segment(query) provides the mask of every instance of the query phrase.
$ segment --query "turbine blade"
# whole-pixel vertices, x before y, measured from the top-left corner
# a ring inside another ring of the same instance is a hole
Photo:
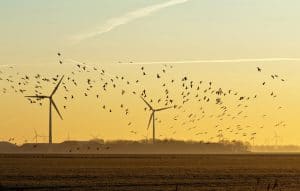
[[[148,124],[147,129],[149,129],[151,123],[154,113],[153,111],[150,116],[150,118]]]
[[[152,106],[141,96],[141,98],[147,105],[151,110],[153,110]]]
[[[51,99],[51,103],[54,107],[61,119],[63,120],[63,118],[56,105],[54,101],[52,100],[54,99]]]
[[[168,107],[166,107],[158,109],[154,110],[156,111],[159,111],[166,110],[174,107],[172,106]]]
[[[43,99],[48,98],[48,96],[41,96],[38,95],[34,96],[26,96],[24,97],[30,98]]]
[[[55,94],[58,88],[62,81],[64,77],[63,75],[62,77],[54,89],[51,95],[49,96],[51,97]]]

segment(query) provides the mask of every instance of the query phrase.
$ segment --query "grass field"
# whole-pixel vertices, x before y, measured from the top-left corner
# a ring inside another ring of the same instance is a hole
[[[300,155],[261,155],[162,155],[29,155],[21,155],[0,155],[0,190],[102,190],[131,191],[135,190],[148,191],[162,190],[166,191],[171,190],[178,190],[183,191],[187,190],[212,191],[244,191],[251,190],[255,191],[268,190],[300,191]]]

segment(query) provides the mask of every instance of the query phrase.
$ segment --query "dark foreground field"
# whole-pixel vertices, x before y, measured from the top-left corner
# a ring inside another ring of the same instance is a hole
[[[238,190],[242,191],[253,190],[253,191],[268,190],[269,184],[269,190],[300,191],[300,155],[104,155],[27,155],[0,155],[0,190],[115,190],[119,191],[126,190],[130,191],[137,190],[146,191],[165,190],[163,191],[176,190],[176,185],[178,185],[177,190],[182,191],[189,190],[210,191],[215,190],[219,191],[224,190],[233,191]]]

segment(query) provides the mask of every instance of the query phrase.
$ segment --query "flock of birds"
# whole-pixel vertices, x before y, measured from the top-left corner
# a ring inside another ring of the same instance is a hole
[[[139,133],[134,127],[135,122],[128,117],[131,113],[131,107],[124,102],[119,104],[118,108],[113,107],[102,98],[106,95],[117,92],[118,96],[134,96],[138,99],[142,98],[151,104],[158,105],[162,107],[173,107],[173,111],[167,111],[174,115],[163,125],[168,127],[172,132],[170,137],[175,136],[178,131],[176,126],[204,139],[204,137],[209,141],[216,140],[221,141],[225,140],[225,134],[237,137],[242,137],[249,141],[254,141],[259,129],[265,128],[263,124],[257,128],[247,125],[244,120],[248,119],[247,109],[255,104],[255,100],[259,98],[260,94],[248,95],[242,95],[239,91],[232,89],[224,89],[220,87],[215,87],[212,81],[193,80],[188,76],[182,76],[178,78],[168,75],[173,71],[174,65],[161,65],[161,68],[155,73],[148,71],[145,66],[139,66],[138,77],[134,80],[126,77],[125,75],[112,75],[100,66],[90,66],[84,63],[73,61],[73,69],[65,77],[60,88],[63,102],[62,107],[69,110],[72,100],[79,99],[78,97],[91,97],[94,99],[99,100],[97,106],[101,110],[111,113],[118,112],[122,113],[128,120],[125,125],[129,127],[128,134],[137,135],[144,138],[148,138],[143,133]],[[15,93],[23,95],[31,95],[33,90],[35,95],[43,95],[48,87],[54,86],[60,80],[60,75],[49,76],[40,74],[31,75],[15,72],[14,67],[0,68],[0,80],[7,85],[0,90],[2,94]],[[269,74],[269,79],[260,83],[262,87],[268,85],[269,80],[278,80],[282,83],[287,82],[284,78],[277,74]],[[152,92],[151,89],[144,88],[143,80],[149,79],[156,84],[156,88],[155,92],[159,92],[160,96]],[[212,128],[215,134],[210,133],[210,128],[203,127],[202,120],[211,120],[214,124]],[[26,98],[30,104],[34,104],[43,105],[42,100]],[[285,121],[276,121],[273,127],[286,127],[287,125]],[[62,65],[65,63],[62,53],[57,53],[58,63]],[[271,99],[275,99],[279,95],[273,90],[269,95]],[[159,124],[164,124],[163,120],[155,116],[155,121]],[[264,70],[260,67],[256,67],[257,72],[264,73]],[[151,112],[149,108],[145,104],[144,112]],[[269,116],[266,114],[261,114],[262,119]],[[35,131],[35,141],[39,135]],[[7,141],[16,141],[15,138],[11,138]],[[278,111],[284,107],[278,105]],[[225,126],[225,120],[227,124],[235,124]],[[161,134],[157,137],[164,137]],[[79,93],[74,91],[79,89]]]

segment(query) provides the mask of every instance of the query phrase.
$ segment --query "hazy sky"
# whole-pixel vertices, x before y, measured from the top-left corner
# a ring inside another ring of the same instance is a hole
[[[70,72],[74,67],[67,60],[72,59],[103,67],[112,74],[123,74],[134,80],[139,77],[140,65],[118,65],[117,62],[144,62],[198,60],[256,59],[275,58],[300,58],[300,21],[300,0],[118,0],[50,0],[1,0],[0,5],[0,65],[16,65],[14,71],[10,71],[4,66],[0,66],[5,74],[16,72],[32,74],[39,73],[51,75]],[[251,127],[266,126],[257,136],[257,143],[263,144],[272,141],[275,132],[281,135],[283,144],[300,144],[300,120],[298,116],[300,104],[298,98],[300,93],[298,72],[300,68],[300,61],[277,61],[255,62],[245,62],[199,63],[176,63],[169,77],[179,79],[184,75],[188,75],[196,81],[212,81],[218,86],[228,89],[232,88],[250,94],[260,93],[263,98],[248,109],[251,116],[261,112],[270,114],[270,118],[266,119],[255,117],[244,122],[245,126],[251,123]],[[140,139],[147,134],[146,127],[149,114],[137,112],[125,120],[120,113],[113,115],[105,113],[96,106],[96,99],[80,97],[77,101],[69,105],[69,110],[63,111],[65,120],[61,122],[54,113],[54,141],[63,141],[69,132],[72,139],[90,139],[92,134],[107,139]],[[22,96],[11,94],[0,95],[0,101],[2,109],[0,117],[1,124],[0,139],[16,136],[20,142],[24,139],[32,140],[34,127],[42,134],[47,135],[48,125],[47,107],[31,106]],[[158,134],[162,137],[199,140],[207,138],[195,136],[195,131],[191,132],[183,129],[176,123],[177,132],[173,137],[169,134],[175,130],[168,129],[173,114],[162,114],[162,118],[165,122],[158,127]],[[161,84],[146,79],[143,86],[160,96]],[[276,73],[288,80],[284,85],[270,80],[270,75]],[[143,104],[140,100],[129,97],[122,100],[130,105],[138,104],[142,111]],[[216,123],[208,120],[198,124],[207,131],[211,130]],[[113,104],[120,99],[118,94],[113,94],[102,101]],[[58,65],[56,52],[62,52],[66,61],[63,66]],[[161,70],[162,66],[155,64],[147,67],[154,73]],[[274,124],[283,120],[288,124],[285,128],[274,128]],[[279,94],[276,101],[266,96],[273,91]],[[264,90],[260,85],[264,80],[273,83]],[[261,76],[255,70],[258,65],[264,69]],[[136,125],[132,127],[127,126],[128,121],[133,121]],[[139,131],[137,135],[129,134],[131,130]],[[228,133],[228,138],[244,139],[242,137],[234,137]],[[57,95],[58,104],[64,95]],[[276,109],[279,105],[283,107],[282,112]],[[0,82],[1,86],[6,87],[5,82]],[[228,124],[223,122],[224,129]]]

